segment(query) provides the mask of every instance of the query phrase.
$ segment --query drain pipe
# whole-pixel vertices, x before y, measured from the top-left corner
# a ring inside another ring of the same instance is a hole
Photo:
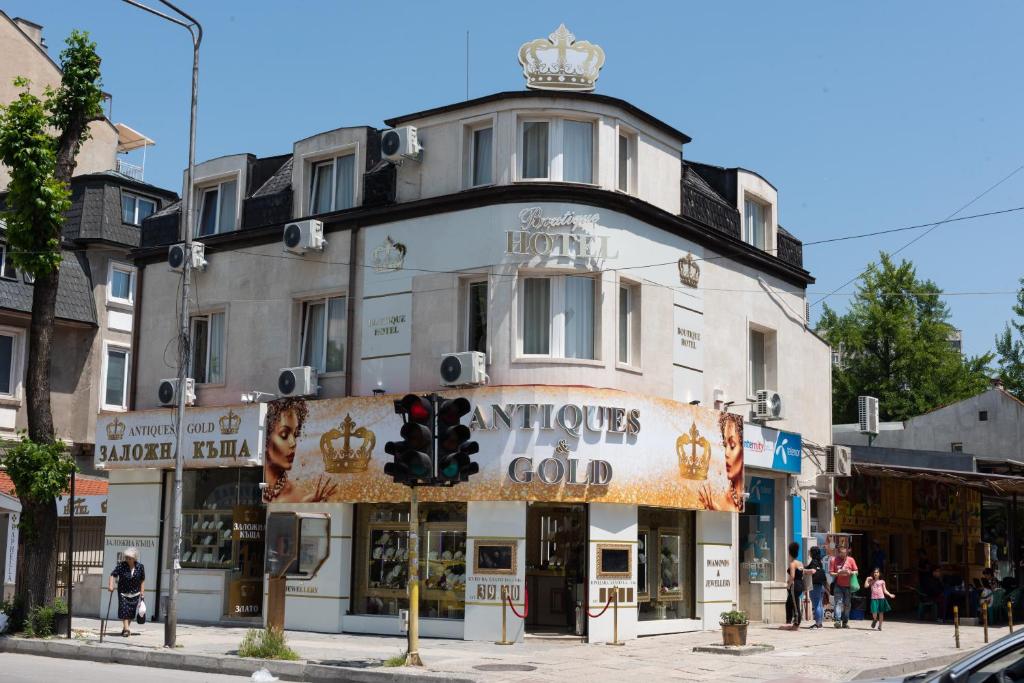
[[[357,224],[350,228],[350,236],[348,286],[346,297],[347,318],[346,325],[346,336],[347,340],[345,366],[345,397],[353,396],[354,355],[355,312],[354,296],[355,292],[357,271],[359,267],[358,246],[358,236],[360,228]]]

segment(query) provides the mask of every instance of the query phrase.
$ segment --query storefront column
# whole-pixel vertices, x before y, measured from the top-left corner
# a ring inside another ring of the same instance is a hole
[[[165,592],[168,584],[166,568],[162,565],[158,556],[159,549],[161,482],[162,470],[150,469],[110,470],[107,520],[105,534],[102,585],[106,585],[106,578],[114,568],[119,559],[119,554],[131,546],[139,550],[139,561],[146,568],[147,608],[151,614],[156,606],[149,602],[149,595],[156,596],[157,578],[163,571],[161,587]],[[106,590],[100,590],[96,613],[101,617],[105,615],[109,597]],[[111,612],[116,619],[116,604],[112,604]],[[161,603],[166,600],[166,592],[160,596]],[[164,616],[165,612],[161,605],[160,614]]]
[[[467,578],[465,598],[465,640],[497,641],[501,639],[502,608],[506,610],[507,640],[520,642],[524,635],[524,622],[501,602],[502,587],[507,589],[518,612],[524,613],[526,552],[526,502],[470,501],[467,512]],[[479,565],[479,548],[488,545],[498,548],[503,544],[514,544],[516,551],[513,555],[511,568],[487,569]]]
[[[589,507],[589,576],[588,599],[585,605],[591,614],[598,614],[606,605],[614,590],[618,588],[618,639],[622,641],[637,638],[637,547],[638,535],[637,506],[628,505],[592,503]],[[588,643],[599,643],[612,641],[614,636],[614,603],[600,617],[588,617]],[[608,566],[613,558],[622,557],[623,550],[628,551],[628,571],[620,571],[626,567]]]
[[[350,606],[350,595],[353,539],[353,503],[321,503],[317,504],[271,504],[267,512],[293,511],[327,513],[330,517],[330,532],[329,553],[327,559],[313,578],[308,580],[288,580],[286,586],[285,613],[285,629],[332,633],[342,633],[344,626],[344,617]]]
[[[696,516],[697,555],[696,588],[697,617],[701,620],[703,629],[718,630],[721,612],[733,609],[737,602],[735,555],[734,549],[736,541],[733,535],[735,513],[700,511]]]

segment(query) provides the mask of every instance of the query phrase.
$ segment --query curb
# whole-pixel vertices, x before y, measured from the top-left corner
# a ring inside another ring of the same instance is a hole
[[[917,660],[881,667],[862,670],[850,680],[854,681],[901,676],[919,672],[925,670],[942,668],[955,662],[970,654],[974,650],[966,650],[962,652]]]
[[[334,681],[350,683],[477,683],[472,679],[441,672],[420,672],[402,668],[386,669],[381,668],[367,669],[333,666],[296,661],[259,660],[228,655],[202,655],[150,649],[130,649],[88,644],[64,640],[34,640],[10,637],[0,637],[0,652],[128,665],[242,676],[248,677],[262,666],[279,679],[293,681]]]

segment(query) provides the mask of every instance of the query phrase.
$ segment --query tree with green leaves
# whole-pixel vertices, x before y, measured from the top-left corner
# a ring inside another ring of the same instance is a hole
[[[995,343],[999,373],[999,378],[1006,389],[1019,399],[1024,400],[1024,278],[1020,278],[1019,282],[1021,286],[1017,293],[1016,302],[1011,309],[1017,318],[1006,323],[1004,331],[996,336]]]
[[[913,263],[904,260],[897,265],[889,255],[882,251],[879,262],[868,266],[846,313],[840,315],[826,304],[817,329],[838,354],[838,362],[833,365],[833,422],[857,422],[857,397],[863,394],[879,398],[880,420],[900,421],[981,392],[989,385],[991,354],[966,358],[949,343],[955,328],[950,323],[950,311],[941,297],[942,291],[933,281],[918,279]]]
[[[57,521],[56,498],[67,485],[74,464],[62,442],[56,439],[50,400],[51,355],[61,260],[61,237],[65,213],[70,207],[70,182],[81,145],[89,138],[89,123],[102,119],[100,72],[100,59],[87,33],[73,31],[60,55],[62,78],[58,89],[47,88],[41,98],[31,92],[26,78],[15,79],[15,84],[22,89],[17,99],[0,109],[0,161],[11,171],[5,210],[1,213],[6,225],[6,239],[14,265],[34,278],[26,379],[27,434],[6,452],[3,462],[13,481],[23,506],[21,526],[24,563],[18,575],[18,593],[31,605],[52,603],[55,587]]]

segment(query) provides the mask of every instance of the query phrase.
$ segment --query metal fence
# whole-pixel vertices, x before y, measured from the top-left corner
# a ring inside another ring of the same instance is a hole
[[[74,538],[74,546],[71,562],[72,578],[73,584],[78,583],[90,568],[102,568],[106,519],[102,517],[75,517]],[[66,598],[66,587],[68,567],[68,537],[69,531],[68,518],[62,516],[58,523],[56,586],[56,595]]]

